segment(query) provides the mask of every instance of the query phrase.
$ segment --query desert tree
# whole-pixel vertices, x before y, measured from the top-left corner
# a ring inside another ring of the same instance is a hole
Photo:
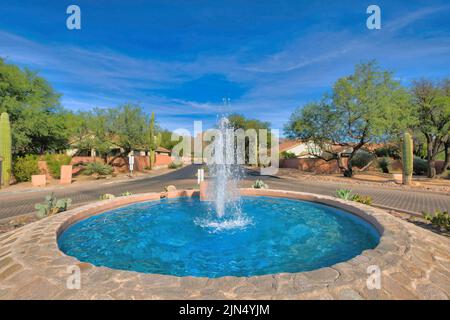
[[[428,165],[428,177],[432,178],[436,176],[436,172],[435,163],[438,156],[441,152],[445,152],[445,166],[444,171],[449,166],[450,120],[450,78],[437,83],[424,79],[414,81],[411,89],[412,103],[414,107],[416,116],[418,120],[416,128],[422,133],[426,141],[426,157]]]
[[[337,160],[339,165],[345,176],[351,177],[353,175],[352,160],[356,153],[368,144],[399,137],[403,130],[415,123],[411,108],[408,103],[408,94],[399,81],[395,80],[392,73],[381,69],[375,61],[366,63],[356,65],[353,74],[341,78],[334,84],[332,92],[324,96],[321,101],[310,103],[296,110],[285,127],[285,132],[288,137],[299,139],[312,143],[310,153],[327,161]],[[347,161],[343,161],[342,155],[348,157]]]

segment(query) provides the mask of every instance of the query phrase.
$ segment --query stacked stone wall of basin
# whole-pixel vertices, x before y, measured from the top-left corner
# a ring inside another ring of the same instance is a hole
[[[381,235],[379,244],[373,249],[365,250],[353,258],[330,266],[306,272],[272,274],[247,277],[228,276],[219,278],[187,277],[142,273],[96,266],[67,255],[60,250],[57,242],[58,236],[73,224],[94,215],[134,203],[146,201],[157,201],[165,197],[186,197],[199,196],[199,190],[173,190],[170,195],[164,192],[134,195],[96,202],[45,218],[0,236],[0,299],[240,299],[345,299],[450,299],[450,240],[442,236],[393,216],[381,209],[332,197],[292,191],[264,189],[241,189],[241,194],[248,196],[272,196],[317,202],[343,209],[366,220],[376,227]],[[67,288],[67,282],[74,267],[80,271],[81,287],[77,290]],[[380,288],[369,288],[368,280],[374,267],[378,270],[381,281]]]

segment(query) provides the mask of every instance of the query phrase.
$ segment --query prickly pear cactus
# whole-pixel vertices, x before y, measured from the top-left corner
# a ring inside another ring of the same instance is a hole
[[[57,200],[53,193],[50,195],[46,196],[45,201],[44,203],[37,204],[36,203],[35,208],[37,211],[36,216],[40,219],[49,216],[65,211],[70,207],[72,201],[70,198]]]
[[[69,199],[63,199],[57,200],[56,205],[57,210],[58,208],[58,212],[62,212],[67,210],[70,206],[72,201],[69,197]]]

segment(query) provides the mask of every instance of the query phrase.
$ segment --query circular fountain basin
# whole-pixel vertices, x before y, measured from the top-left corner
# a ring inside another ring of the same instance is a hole
[[[224,220],[216,221],[211,213],[210,205],[194,197],[169,199],[139,203],[108,211],[77,222],[69,226],[58,238],[58,245],[63,252],[80,260],[98,266],[156,274],[215,278],[225,276],[253,276],[278,273],[290,273],[314,270],[348,260],[360,254],[363,250],[375,248],[380,240],[380,235],[373,225],[363,219],[344,210],[313,202],[283,198],[263,196],[253,197],[245,196],[241,198],[242,219],[228,221]]]

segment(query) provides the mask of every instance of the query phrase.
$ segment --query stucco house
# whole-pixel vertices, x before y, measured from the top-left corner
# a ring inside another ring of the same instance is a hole
[[[299,158],[314,158],[314,153],[321,149],[312,142],[306,142],[299,140],[289,140],[287,139],[280,142],[279,146],[279,150],[280,154],[283,153],[290,153],[294,154]]]
[[[279,149],[281,158],[280,163],[280,168],[293,168],[305,171],[320,173],[336,173],[341,171],[337,160],[333,160],[327,161],[323,159],[328,159],[331,154],[325,152],[318,146],[312,142],[307,142],[299,140],[282,140],[279,146]],[[334,153],[339,153],[342,158],[346,158],[352,152],[352,148],[348,146],[335,145],[331,145],[330,149]],[[287,157],[286,153],[295,155],[295,157],[291,156]]]
[[[307,142],[299,140],[293,140],[285,139],[280,142],[279,146],[279,150],[280,154],[284,152],[285,153],[291,153],[296,155],[296,157],[301,159],[306,158],[317,158],[317,156],[322,155],[321,148],[312,142]],[[352,147],[346,146],[336,145],[331,146],[332,151],[341,153],[343,157],[352,152]]]

